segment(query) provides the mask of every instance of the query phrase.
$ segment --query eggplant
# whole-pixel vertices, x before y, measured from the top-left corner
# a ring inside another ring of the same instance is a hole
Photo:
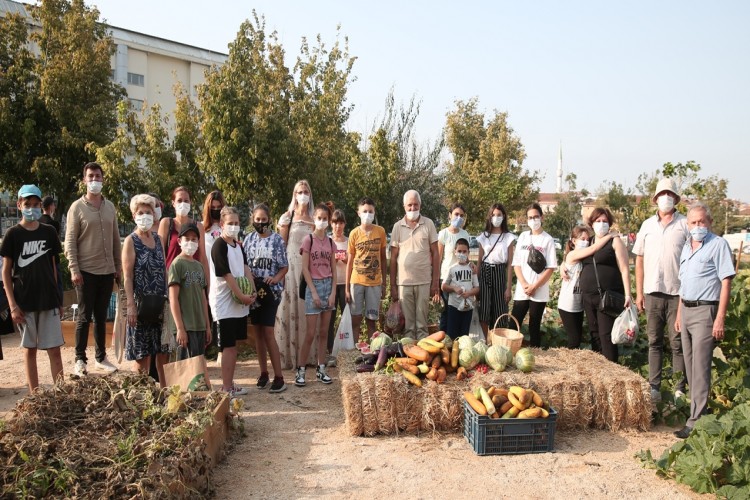
[[[363,363],[366,364],[374,365],[377,360],[378,354],[377,352],[375,353],[370,353],[363,356]]]
[[[388,349],[384,347],[380,349],[376,364],[375,365],[374,369],[376,371],[384,367],[385,367],[387,359],[388,359]]]
[[[394,344],[398,345],[397,346],[397,356],[400,357],[407,357],[406,353],[404,351],[403,346],[404,345],[399,342]]]
[[[396,357],[399,353],[399,347],[400,343],[396,342],[394,342],[387,346],[386,351],[387,349],[387,356],[388,358],[392,357]]]
[[[359,373],[364,373],[373,372],[375,369],[375,365],[371,364],[363,364],[365,363],[358,365],[356,368],[356,372]]]
[[[356,357],[354,361],[356,363],[354,364],[359,364],[363,363],[364,357],[363,355],[360,355]]]

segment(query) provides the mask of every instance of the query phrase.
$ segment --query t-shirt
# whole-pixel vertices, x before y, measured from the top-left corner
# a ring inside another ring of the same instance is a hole
[[[353,258],[350,283],[368,286],[375,286],[382,285],[382,269],[386,262],[381,262],[381,255],[386,246],[386,234],[384,228],[374,224],[369,231],[363,230],[361,225],[352,230],[349,236],[348,247],[350,258]]]
[[[0,256],[12,259],[13,263],[12,273],[14,296],[15,300],[22,311],[44,311],[61,307],[62,299],[58,290],[54,268],[54,261],[62,250],[60,241],[53,227],[45,224],[39,224],[35,230],[28,230],[19,224],[11,228],[5,233],[0,250]]]
[[[336,257],[336,285],[344,285],[346,280],[346,272],[347,264],[345,261],[345,257],[348,250],[348,238],[344,236],[344,241],[337,241],[333,240],[336,248],[335,253]]]
[[[483,250],[483,263],[492,264],[508,264],[509,247],[515,242],[516,238],[514,234],[508,232],[504,233],[488,234],[483,232],[477,237],[477,241]],[[497,241],[499,237],[501,241]]]
[[[235,242],[231,245],[222,238],[218,238],[212,248],[210,267],[211,272],[216,278],[210,280],[209,303],[213,317],[215,321],[230,318],[240,318],[248,315],[250,306],[235,302],[232,298],[230,289],[226,282],[224,276],[230,274],[235,277],[244,276],[245,259],[242,245]]]
[[[39,219],[39,222],[44,224],[51,225],[55,230],[59,238],[60,228],[60,222],[51,217],[50,215],[46,214],[42,214]]]
[[[546,260],[546,268],[557,268],[557,260],[553,238],[548,233],[544,232],[538,235],[532,235],[530,231],[525,231],[519,236],[513,258],[512,265],[521,267],[522,274],[527,283],[532,284],[537,282],[540,275],[531,269],[527,263],[529,250],[532,245],[543,254]],[[520,282],[517,282],[514,295],[514,300],[530,300],[536,302],[547,302],[549,299],[549,279],[545,284],[539,287],[531,297],[527,296]]]
[[[572,265],[566,268],[570,279],[564,280],[563,278],[561,285],[558,300],[558,309],[565,311],[574,313],[583,311],[582,296],[579,283],[579,279],[582,268],[582,262],[576,262]]]
[[[455,245],[457,240],[462,238],[467,240],[469,243],[470,236],[466,230],[462,229],[455,233],[453,233],[447,228],[443,228],[438,234],[438,243],[443,244],[444,246],[443,255],[440,272],[440,278],[445,281],[451,268],[459,263],[455,255]]]
[[[413,230],[408,224],[405,217],[394,224],[391,236],[391,247],[399,247],[397,260],[398,280],[398,285],[407,286],[429,284],[432,280],[432,270],[431,245],[437,242],[438,236],[433,221],[427,217],[421,216]]]
[[[478,278],[469,265],[458,264],[451,267],[448,274],[442,283],[452,286],[460,286],[468,291],[479,286]],[[456,292],[449,292],[448,305],[460,310],[470,310],[474,308],[474,296],[467,299],[460,297]]]
[[[335,247],[331,238],[326,236],[322,239],[317,237],[313,233],[309,236],[305,237],[302,243],[300,251],[301,254],[310,253],[309,266],[312,279],[323,279],[332,277],[331,258]]]
[[[203,304],[204,290],[206,286],[205,276],[202,264],[194,259],[179,255],[173,261],[169,268],[168,277],[168,286],[176,285],[180,287],[178,299],[183,322],[186,331],[206,331],[206,320],[204,316]]]
[[[272,233],[263,239],[256,231],[246,236],[243,243],[243,247],[247,264],[255,277],[265,278],[275,276],[280,270],[289,266],[285,245],[283,240],[278,233]],[[285,280],[281,280],[280,282],[270,287],[276,297],[280,297],[283,290]]]

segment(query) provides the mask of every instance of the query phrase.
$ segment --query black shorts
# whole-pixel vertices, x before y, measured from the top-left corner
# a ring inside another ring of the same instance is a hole
[[[217,342],[219,350],[223,350],[225,348],[235,347],[238,340],[243,340],[247,339],[247,316],[236,318],[230,318],[222,319],[217,322]]]
[[[280,303],[280,298],[250,311],[249,317],[252,324],[256,326],[271,327],[275,327],[275,322],[277,310]]]

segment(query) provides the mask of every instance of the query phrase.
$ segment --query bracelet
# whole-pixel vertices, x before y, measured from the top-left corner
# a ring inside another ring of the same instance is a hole
[[[11,314],[15,311],[19,309],[19,305],[18,307],[17,305],[11,309],[10,312]]]

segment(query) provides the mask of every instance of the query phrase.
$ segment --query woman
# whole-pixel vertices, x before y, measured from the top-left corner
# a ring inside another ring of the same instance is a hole
[[[220,214],[222,208],[226,206],[226,202],[221,191],[215,190],[207,195],[203,205],[202,218],[204,233],[204,247],[207,266],[210,270],[211,250],[214,242],[221,237]],[[209,313],[212,337],[212,343],[216,343],[216,325],[211,316],[211,311],[209,307]],[[207,284],[207,290],[210,289],[210,281],[212,277],[209,272],[206,274]],[[218,354],[217,361],[217,365],[221,366],[221,353]]]
[[[480,299],[479,316],[480,323],[486,338],[488,333],[489,325],[494,326],[500,316],[507,313],[512,291],[512,266],[509,265],[513,260],[516,237],[508,231],[507,218],[507,213],[502,203],[495,203],[490,207],[487,216],[484,230],[477,239],[479,246],[478,258],[479,266]],[[504,328],[507,324],[507,318],[498,325]]]
[[[611,332],[615,318],[599,311],[600,297],[597,276],[602,292],[609,290],[619,292],[625,296],[625,309],[631,304],[630,275],[627,250],[621,239],[610,234],[610,228],[615,219],[607,208],[599,207],[593,210],[588,221],[594,229],[596,250],[581,261],[583,265],[579,279],[583,302],[583,306],[592,337],[597,336],[600,342],[602,354],[610,361],[617,362],[618,358],[618,348],[611,340]],[[611,238],[600,246],[596,245],[597,240],[602,240],[608,237]]]
[[[274,378],[269,391],[274,394],[286,390],[282,371],[278,345],[274,334],[275,320],[284,285],[284,278],[288,270],[288,263],[285,246],[281,237],[270,229],[270,209],[266,204],[260,204],[252,211],[251,222],[255,231],[245,237],[243,245],[246,261],[257,282],[261,279],[272,296],[263,300],[260,296],[263,289],[256,285],[261,306],[250,312],[251,323],[256,329],[256,347],[261,374],[256,384],[259,389],[264,389],[269,381],[267,354],[271,356],[271,362],[274,372]]]
[[[447,325],[448,293],[442,291],[442,282],[448,278],[449,270],[458,263],[455,253],[455,245],[457,240],[461,238],[469,241],[470,236],[464,228],[466,221],[466,213],[464,207],[461,203],[454,203],[451,207],[449,213],[449,226],[441,230],[438,234],[438,251],[440,266],[440,278],[439,285],[441,288],[441,294],[443,309],[440,316],[439,325],[439,330],[446,331]]]
[[[125,356],[127,360],[135,361],[137,372],[148,373],[152,356],[157,354],[161,346],[162,320],[161,314],[149,314],[150,318],[139,317],[137,304],[158,301],[160,296],[163,299],[159,308],[163,310],[163,304],[166,300],[165,263],[163,249],[159,236],[151,231],[153,224],[156,201],[153,197],[145,194],[138,194],[131,199],[130,206],[136,227],[133,233],[125,239],[122,250],[122,269],[127,305],[127,320]],[[162,377],[160,381],[162,388],[166,385]]]
[[[343,211],[339,209],[335,209],[331,219],[332,237],[335,247],[336,275],[335,293],[336,297],[336,303],[332,312],[332,317],[329,325],[327,339],[327,348],[329,355],[326,366],[335,367],[335,358],[331,355],[335,338],[335,319],[337,312],[342,313],[346,305],[346,270],[349,257],[348,252],[348,237],[344,235],[346,223],[345,215]]]
[[[309,184],[306,180],[300,180],[295,184],[288,210],[280,217],[278,225],[279,234],[287,245],[288,270],[285,280],[284,289],[281,303],[277,316],[275,335],[279,346],[283,369],[291,369],[297,365],[297,353],[306,335],[305,306],[304,300],[299,298],[299,292],[300,277],[302,270],[302,260],[300,251],[303,240],[311,234],[314,228],[313,215],[313,202],[311,190]],[[318,357],[314,345],[308,359],[298,363],[303,365],[312,359],[313,364]]]
[[[527,209],[527,223],[530,229],[519,236],[516,250],[513,257],[512,264],[517,280],[512,315],[521,325],[529,312],[529,326],[530,344],[534,347],[541,347],[541,322],[546,305],[549,298],[549,280],[557,265],[554,241],[551,236],[542,229],[543,213],[538,203],[532,203]],[[532,248],[541,253],[544,259],[544,266],[536,271],[530,266],[528,261]]]

